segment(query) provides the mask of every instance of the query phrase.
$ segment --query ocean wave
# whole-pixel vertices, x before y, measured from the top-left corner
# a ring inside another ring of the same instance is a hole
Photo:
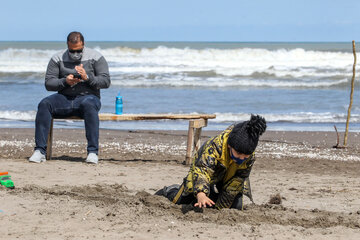
[[[332,80],[319,80],[315,81],[311,80],[298,80],[300,81],[286,79],[282,80],[270,79],[248,79],[218,78],[198,78],[194,77],[172,76],[155,76],[123,77],[119,79],[115,77],[112,80],[112,85],[126,87],[204,87],[208,88],[221,87],[237,87],[241,88],[254,87],[283,88],[317,88],[340,87],[344,87],[348,85],[348,79]]]
[[[183,66],[195,66],[199,68],[209,68],[214,69],[216,66],[234,69],[244,68],[245,69],[250,69],[252,73],[255,70],[261,70],[271,68],[281,70],[281,68],[330,68],[342,68],[351,67],[353,62],[353,58],[351,53],[337,52],[309,51],[302,49],[294,49],[290,50],[282,49],[277,50],[257,49],[246,48],[232,49],[204,49],[200,50],[187,48],[182,49],[163,47],[162,46],[152,49],[141,49],[135,52],[126,48],[99,49],[106,57],[110,62],[121,62],[124,64],[139,64],[143,65],[149,63],[156,65]]]
[[[333,69],[303,68],[282,68],[270,67],[266,69],[236,68],[215,67],[183,66],[137,65],[133,65],[131,66],[116,66],[110,67],[110,73],[117,75],[126,74],[130,75],[135,74],[171,74],[184,73],[188,75],[195,75],[205,77],[211,77],[220,76],[236,78],[237,77],[247,77],[265,79],[271,77],[293,79],[310,78],[314,79],[325,78],[337,78],[352,77],[352,71],[350,68],[346,69],[338,69],[340,68]],[[355,72],[360,75],[360,69]]]
[[[5,85],[24,85],[35,84],[39,84],[43,85],[44,81],[45,73],[24,72],[14,73],[6,73],[0,72],[0,84]]]
[[[180,49],[160,46],[153,49],[146,48],[140,49],[135,49],[124,47],[109,48],[105,49],[97,48],[97,50],[103,54],[110,63],[117,64],[121,66],[137,65],[146,66],[150,65],[159,66],[192,66],[200,69],[204,67],[214,69],[214,66],[220,66],[235,69],[242,68],[249,69],[253,68],[266,69],[276,69],[276,65],[280,71],[282,66],[286,68],[290,67],[294,69],[299,68],[310,68],[333,69],[351,67],[353,62],[353,57],[351,53],[339,52],[309,51],[300,48],[289,50],[283,49],[273,50],[248,48],[230,49],[204,49],[200,50],[188,48]],[[44,63],[48,63],[50,57],[58,51],[56,50],[20,49],[9,48],[0,51],[0,62],[25,63],[34,60]]]
[[[38,73],[45,72],[48,63],[50,59],[56,52],[55,50],[50,50],[28,49],[19,49],[9,48],[0,51],[0,72],[5,73],[13,73],[32,72],[36,72]]]
[[[296,113],[274,114],[259,114],[265,118],[267,122],[279,122],[300,123],[345,123],[347,118],[346,114],[335,113],[327,112],[323,113],[303,112],[294,112]],[[239,122],[248,120],[250,118],[250,114],[238,113],[223,113],[215,112],[217,118],[210,120],[216,122]],[[351,123],[360,123],[360,114],[352,114],[350,120]]]
[[[240,49],[205,49],[199,50],[186,48],[181,49],[162,47],[158,47],[154,49],[142,49],[135,52],[131,51],[126,48],[100,49],[113,64],[112,71],[122,73],[158,73],[197,72],[213,72],[218,75],[233,77],[243,76],[260,77],[264,75],[269,75],[282,78],[301,78],[308,77],[312,78],[331,77],[346,77],[352,75],[352,67],[353,59],[352,54],[341,52],[306,51],[302,49],[284,50],[286,49],[275,50],[242,48]]]
[[[264,117],[267,122],[275,123],[276,122],[301,123],[345,123],[347,115],[345,114],[327,112],[323,113],[303,112],[293,112],[295,113],[271,114],[266,113],[264,114],[259,114]],[[23,112],[10,110],[12,111],[0,111],[0,119],[3,120],[28,121],[34,121],[36,116],[36,111],[27,111]],[[209,120],[218,123],[230,123],[246,121],[250,118],[250,114],[246,113],[225,113],[215,112],[217,118]],[[351,123],[360,123],[360,114],[352,114],[350,120]],[[195,112],[190,113],[193,114],[200,114]],[[177,113],[183,113],[182,111]],[[168,113],[171,114],[176,114],[174,113]]]
[[[0,119],[5,120],[9,120],[26,121],[34,121],[36,116],[36,111],[27,111],[21,112],[23,111],[17,111],[11,110],[9,111],[0,111]]]
[[[154,76],[162,79],[165,74],[170,82],[179,76],[186,81],[200,81],[191,86],[203,86],[203,81],[208,81],[212,85],[212,78],[228,83],[224,84],[234,86],[234,81],[243,86],[248,79],[265,80],[298,80],[298,84],[287,81],[280,81],[280,86],[288,87],[297,86],[313,87],[334,86],[343,84],[345,79],[351,79],[353,59],[352,53],[346,52],[340,52],[305,50],[300,48],[296,49],[282,49],[274,50],[250,48],[226,49],[217,49],[211,48],[205,49],[175,48],[161,46],[154,48],[144,48],[138,49],[125,47],[105,48],[95,48],[105,56],[109,63],[110,73],[119,84],[123,75],[132,79],[139,75],[144,76],[136,81],[143,81],[143,85],[157,85],[156,81],[149,83],[147,76]],[[22,77],[31,79],[43,78],[49,59],[57,50],[21,49],[10,48],[8,49],[0,50],[0,79]],[[259,80],[253,82],[259,85]],[[314,83],[307,83],[308,79]],[[359,68],[356,74],[360,74]],[[129,83],[138,85],[138,83]]]

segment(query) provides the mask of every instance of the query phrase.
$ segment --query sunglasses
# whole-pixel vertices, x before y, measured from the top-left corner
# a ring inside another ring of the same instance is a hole
[[[82,53],[83,51],[83,49],[76,50],[70,49],[69,48],[69,52],[72,53]]]

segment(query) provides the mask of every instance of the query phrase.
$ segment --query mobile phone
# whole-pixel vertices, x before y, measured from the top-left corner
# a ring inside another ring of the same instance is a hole
[[[74,78],[82,79],[81,75],[78,73],[74,74],[73,73]]]

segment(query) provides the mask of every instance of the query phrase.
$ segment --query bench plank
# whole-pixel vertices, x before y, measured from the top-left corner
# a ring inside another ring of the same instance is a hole
[[[196,119],[212,119],[216,118],[216,114],[123,114],[119,115],[110,113],[100,113],[99,116],[99,120],[102,121],[126,121],[147,120],[160,120],[164,119],[175,120],[181,120],[181,119],[185,120]],[[82,118],[75,116],[69,116],[71,117],[67,117],[55,118],[56,119],[63,119],[82,120]]]
[[[117,121],[117,120],[121,121],[144,120],[153,120],[170,119],[174,120],[179,119],[177,120],[183,119],[187,120],[188,119],[212,119],[216,118],[216,114],[125,114],[119,115],[107,113],[101,113],[103,114],[99,114],[99,117],[100,121]]]
[[[189,120],[189,124],[187,144],[187,149],[185,159],[186,164],[191,164],[192,157],[195,151],[199,150],[200,144],[200,139],[202,127],[206,127],[208,119],[212,119],[216,118],[216,114],[124,114],[120,115],[109,113],[103,113],[99,114],[99,121],[126,121],[149,120],[166,120],[164,119],[173,120]],[[46,158],[47,160],[51,159],[52,152],[53,134],[53,123],[54,119],[52,119],[50,129],[48,136]],[[79,117],[73,116],[72,117],[62,118],[54,118],[59,119],[83,120]]]

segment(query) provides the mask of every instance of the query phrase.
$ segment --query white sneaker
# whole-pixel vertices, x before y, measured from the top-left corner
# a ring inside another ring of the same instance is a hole
[[[98,158],[97,154],[93,153],[89,153],[85,162],[88,163],[97,164],[98,162]]]
[[[45,155],[40,152],[40,150],[35,150],[33,154],[29,159],[29,162],[39,163],[47,161],[46,160],[46,159]]]

